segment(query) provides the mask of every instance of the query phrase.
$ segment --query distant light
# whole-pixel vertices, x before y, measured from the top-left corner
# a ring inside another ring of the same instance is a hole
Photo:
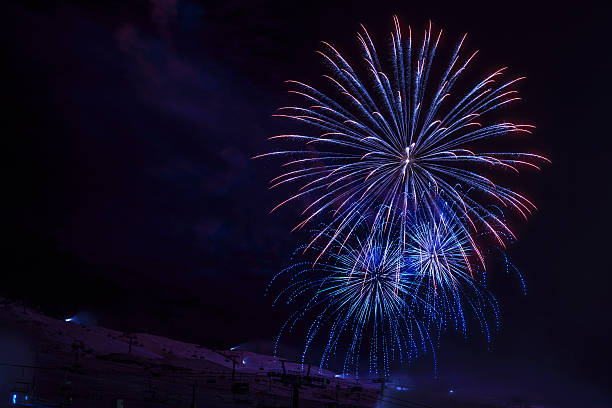
[[[28,395],[26,395],[25,398],[26,402],[28,399]]]
[[[246,365],[246,361],[244,358],[242,361],[243,366],[244,365]]]
[[[14,406],[16,404],[17,394],[13,394],[12,397],[12,402]]]
[[[449,393],[453,394],[454,393],[454,389],[450,389],[449,392]]]
[[[396,390],[401,391],[402,389],[402,387],[398,386],[397,385]]]
[[[229,349],[232,350],[230,351],[236,350],[241,346],[235,346]]]
[[[73,321],[73,317],[69,317],[71,318],[67,318],[66,317],[65,322],[69,322]]]
[[[337,374],[333,376],[336,378],[344,378],[344,375],[342,374]]]

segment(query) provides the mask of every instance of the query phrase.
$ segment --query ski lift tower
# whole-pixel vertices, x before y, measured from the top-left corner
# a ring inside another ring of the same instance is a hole
[[[299,392],[302,387],[319,388],[324,389],[331,382],[328,378],[320,376],[310,376],[311,368],[311,363],[307,363],[308,366],[306,375],[295,374],[287,372],[286,363],[293,363],[303,365],[307,364],[302,362],[296,361],[281,360],[282,368],[282,374],[270,373],[269,376],[280,376],[280,381],[286,385],[290,385],[292,389],[291,398],[291,403],[290,408],[298,408],[299,404]]]

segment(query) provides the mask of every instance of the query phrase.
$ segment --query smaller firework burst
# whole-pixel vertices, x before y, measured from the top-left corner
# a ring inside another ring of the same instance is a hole
[[[498,307],[495,299],[484,285],[484,271],[477,269],[478,259],[463,223],[448,209],[435,218],[414,213],[409,216],[392,211],[378,209],[360,218],[360,222],[346,234],[327,236],[333,244],[315,262],[306,255],[320,253],[320,248],[311,247],[305,252],[306,246],[298,248],[296,255],[300,260],[275,276],[273,282],[285,275],[289,282],[276,298],[275,303],[282,301],[298,307],[286,321],[277,338],[277,345],[282,335],[294,330],[298,321],[306,322],[306,335],[302,361],[306,361],[315,342],[322,343],[321,366],[325,367],[334,356],[343,355],[343,373],[359,375],[362,356],[367,356],[368,371],[376,375],[388,375],[394,362],[404,364],[425,353],[435,351],[441,333],[447,330],[456,330],[467,337],[470,318],[476,319],[488,342],[498,325]],[[438,208],[446,208],[441,201]]]
[[[428,329],[419,319],[427,305],[420,295],[418,284],[422,281],[412,269],[406,268],[401,240],[398,230],[397,218],[383,219],[379,217],[373,229],[365,228],[369,217],[363,216],[361,222],[347,234],[333,237],[333,244],[315,264],[311,259],[298,262],[278,274],[273,281],[283,275],[288,275],[289,283],[276,299],[275,303],[283,299],[289,304],[296,304],[299,308],[287,319],[278,336],[277,342],[284,333],[292,330],[299,320],[309,321],[302,360],[306,360],[312,344],[319,336],[326,336],[321,359],[321,367],[327,366],[330,358],[339,353],[344,354],[343,373],[354,372],[357,377],[360,371],[360,355],[368,353],[369,372],[379,375],[387,375],[393,361],[406,362],[433,348]],[[303,257],[303,247],[295,252]],[[435,311],[427,314],[433,316]]]
[[[405,268],[417,277],[414,282],[419,286],[420,296],[430,306],[422,310],[431,313],[423,317],[432,325],[437,326],[436,332],[441,332],[448,326],[468,336],[468,318],[472,317],[478,320],[482,332],[490,342],[493,329],[498,329],[498,304],[486,286],[484,270],[478,268],[480,254],[470,242],[470,236],[456,215],[441,202],[438,207],[446,210],[438,212],[435,217],[414,215],[408,224],[404,256]]]

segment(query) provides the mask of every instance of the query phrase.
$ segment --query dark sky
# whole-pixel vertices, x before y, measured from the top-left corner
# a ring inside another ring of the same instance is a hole
[[[217,347],[229,347],[248,340],[273,338],[285,314],[272,310],[264,292],[271,275],[286,265],[292,250],[305,236],[290,233],[300,208],[289,208],[269,216],[268,211],[289,192],[267,190],[267,181],[279,172],[275,162],[249,158],[273,148],[265,139],[292,126],[271,117],[276,108],[292,101],[282,83],[284,79],[316,80],[323,69],[314,51],[324,39],[345,50],[356,50],[355,32],[362,21],[381,43],[389,34],[394,13],[413,27],[424,27],[429,19],[445,30],[447,45],[468,31],[468,48],[481,50],[477,64],[480,71],[508,65],[512,74],[528,76],[519,89],[525,100],[516,112],[538,127],[528,146],[549,156],[554,164],[517,182],[540,209],[528,223],[516,223],[520,239],[508,252],[527,279],[528,296],[522,296],[517,278],[500,278],[496,289],[502,303],[503,326],[489,353],[502,359],[522,358],[534,367],[545,367],[578,382],[603,389],[609,387],[612,336],[609,225],[611,139],[608,123],[609,95],[604,89],[610,73],[607,12],[583,1],[567,6],[534,2],[370,2],[346,1],[304,2],[154,0],[139,1],[11,3],[5,17],[9,74],[5,76],[6,163],[4,175],[8,245],[1,292],[6,296],[23,299],[59,316],[89,309],[102,325],[133,331],[145,331]],[[479,354],[486,346],[477,342],[467,349]]]

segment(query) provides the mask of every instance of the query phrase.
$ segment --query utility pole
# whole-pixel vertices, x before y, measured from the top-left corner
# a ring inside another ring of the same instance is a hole
[[[381,385],[380,395],[382,396],[383,395],[386,384],[388,381],[387,377],[382,376],[377,379],[373,380],[373,382],[378,383],[382,384]]]
[[[192,386],[192,402],[190,406],[190,408],[196,408],[196,382],[195,380]]]
[[[79,353],[80,345],[75,340],[72,345],[72,349],[74,353],[74,364],[73,362],[74,367],[77,367],[79,364]]]
[[[122,337],[127,338],[128,340],[128,354],[131,354],[132,350],[132,345],[133,347],[134,342],[137,338],[138,337],[134,334],[128,332],[124,332]]]
[[[300,385],[299,383],[295,383],[293,384],[292,385],[292,393],[291,408],[298,408],[299,404],[299,393]]]
[[[238,358],[240,358],[240,355],[230,354],[230,355],[220,352],[218,353],[227,359],[225,361],[227,362],[232,361],[232,383],[235,379],[235,375],[236,365],[238,364],[236,360]]]

